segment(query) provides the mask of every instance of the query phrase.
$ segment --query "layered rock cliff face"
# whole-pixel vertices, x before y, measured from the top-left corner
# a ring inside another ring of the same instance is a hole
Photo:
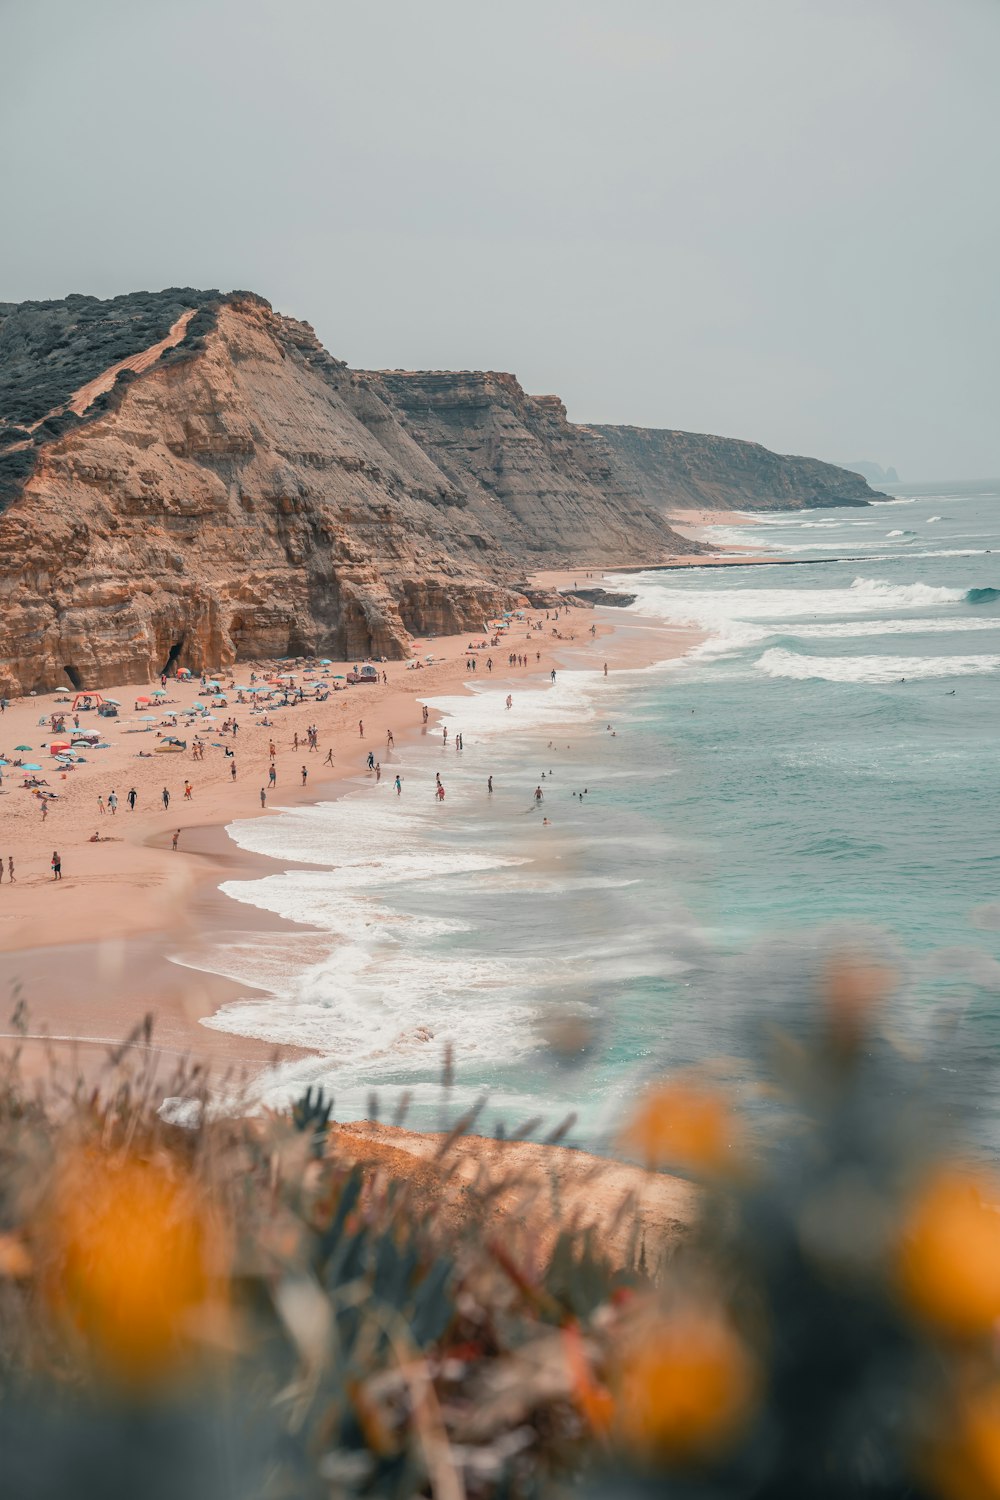
[[[465,522],[473,531],[493,537],[519,557],[538,564],[560,556],[582,565],[604,561],[655,561],[668,545],[672,552],[696,551],[690,542],[665,529],[663,503],[648,500],[623,476],[604,437],[568,421],[564,404],[555,396],[528,397],[513,375],[494,372],[383,372],[370,372],[415,440],[464,498]]]
[[[155,363],[119,390],[112,408],[34,448],[32,472],[0,519],[0,687],[8,692],[76,683],[94,686],[151,677],[173,662],[217,668],[242,657],[320,652],[352,656],[408,654],[408,634],[474,629],[512,598],[501,582],[504,557],[495,551],[486,570],[470,565],[477,546],[451,522],[459,495],[399,426],[373,389],[324,352],[306,327],[281,318],[255,299],[219,305],[203,348],[170,363]],[[392,430],[393,453],[373,435]]]
[[[353,372],[322,348],[309,326],[278,315],[259,296],[175,289],[102,301],[81,296],[44,304],[0,305],[0,692],[147,680],[174,663],[215,670],[245,658],[320,653],[349,657],[409,655],[409,635],[473,630],[516,598],[512,588],[532,567],[658,561],[666,554],[700,550],[664,523],[665,504],[688,498],[617,435],[626,430],[574,427],[557,397],[528,397],[511,375],[488,373]],[[722,504],[747,503],[753,476],[726,489],[724,453],[714,455],[709,484]],[[795,475],[767,491],[795,494]],[[784,461],[765,454],[778,476]]]
[[[863,477],[842,468],[807,457],[779,455],[755,443],[687,432],[622,426],[597,426],[587,429],[608,444],[622,478],[651,504],[712,509],[772,510],[867,504],[876,496]]]

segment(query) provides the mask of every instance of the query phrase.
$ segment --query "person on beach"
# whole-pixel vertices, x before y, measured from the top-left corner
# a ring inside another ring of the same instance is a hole
[[[487,658],[486,665],[488,670],[492,673],[493,667],[493,660],[491,656]]]
[[[103,796],[98,795],[98,803],[99,811],[100,815],[105,815],[105,805]]]
[[[301,765],[301,784],[304,788],[307,782],[307,769],[305,765]]]
[[[429,716],[429,712],[428,708],[425,703],[422,707],[422,720],[425,725],[428,721]]]
[[[369,770],[373,770],[375,764],[374,753],[371,749],[368,753],[366,765]]]
[[[334,763],[332,747],[328,749],[327,755],[323,763],[325,765],[333,766]]]
[[[192,784],[185,780],[184,785],[184,800],[192,800]]]
[[[127,795],[127,800],[129,804],[131,812],[134,812],[137,799],[137,791],[133,786]]]
[[[260,803],[262,810],[266,805],[266,793],[264,787],[261,787],[260,792]]]
[[[401,777],[398,773],[395,778],[394,785],[397,796],[401,795],[402,784]]]
[[[436,796],[438,801],[441,802],[445,799],[445,789],[439,780],[436,790]]]
[[[53,879],[57,880],[61,880],[62,876],[61,869],[61,858],[57,850],[54,849],[51,860],[51,865],[53,873]]]
[[[237,770],[235,758],[234,757],[231,761],[230,773],[232,782],[235,782],[237,775]]]
[[[269,787],[273,789],[276,784],[276,768],[272,762],[269,769],[269,776],[268,781]]]
[[[447,743],[448,733],[447,725],[443,729],[443,742],[446,746]]]
[[[109,795],[107,801],[108,808],[112,815],[116,814],[118,802],[116,793],[113,789]]]
[[[608,675],[608,666],[607,662],[604,662],[603,667],[603,673],[605,677]]]
[[[46,799],[42,799],[41,804],[41,818],[43,822],[46,821],[48,814],[48,802]]]
[[[16,883],[15,874],[15,868],[13,856],[8,856],[8,877],[10,883]]]
[[[543,792],[539,784],[537,785],[534,793],[534,797],[536,805],[540,804],[543,798]]]
[[[491,774],[488,778],[487,787],[489,796],[493,794],[493,779]]]
[[[172,835],[172,847],[173,851],[177,852],[180,834],[180,830],[178,827]]]
[[[297,730],[293,737],[293,749],[297,751],[299,746],[299,738]]]
[[[276,753],[276,747],[273,741],[269,741],[269,757],[272,762],[274,761]],[[298,737],[296,733],[295,740],[295,748],[298,749]]]
[[[556,669],[553,668],[550,673],[550,681],[555,684],[556,678]]]
[[[387,730],[387,750],[394,747],[394,737],[391,728]]]
[[[364,731],[363,720],[359,720],[359,737],[364,738]]]
[[[506,698],[506,707],[509,711],[512,707],[512,695],[508,694]]]
[[[168,810],[170,801],[170,792],[165,786],[162,791],[162,799],[164,810]]]
[[[379,783],[381,778],[381,769],[380,762],[376,762],[375,771],[376,782]]]

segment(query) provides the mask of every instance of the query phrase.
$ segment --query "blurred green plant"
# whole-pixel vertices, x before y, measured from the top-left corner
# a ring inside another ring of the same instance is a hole
[[[635,1223],[628,1253],[610,1256],[611,1234],[538,1214],[538,1182],[521,1182],[506,1145],[483,1144],[473,1176],[455,1154],[467,1117],[420,1159],[392,1149],[392,1131],[353,1133],[333,1120],[333,1100],[311,1089],[284,1114],[220,1106],[197,1066],[159,1084],[148,1023],[114,1053],[97,1087],[53,1070],[44,1087],[26,1084],[16,1050],[0,1072],[0,1445],[10,1494],[270,1500],[376,1496],[391,1500],[632,1500],[657,1495],[695,1499],[1000,1500],[1000,1187],[988,1163],[968,1161],[938,1125],[926,1070],[889,1039],[895,976],[870,958],[845,955],[824,970],[818,997],[803,996],[804,1026],[768,1027],[757,1108],[737,1109],[722,1065],[662,1080],[638,1100],[621,1142],[653,1171],[678,1170],[703,1183],[697,1225],[680,1241]]]

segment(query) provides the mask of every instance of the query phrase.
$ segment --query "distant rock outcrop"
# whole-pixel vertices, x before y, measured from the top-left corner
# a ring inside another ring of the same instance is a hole
[[[258,295],[174,289],[101,301],[83,296],[0,308],[0,692],[147,680],[175,663],[218,670],[241,658],[319,653],[356,657],[409,655],[410,636],[472,630],[520,597],[516,582],[537,567],[656,563],[668,555],[704,550],[671,530],[664,517],[669,504],[734,505],[817,504],[871,496],[862,479],[810,460],[785,460],[747,443],[571,424],[558,397],[528,397],[512,375],[487,372],[354,372],[322,348],[309,325],[278,315]]]
[[[884,483],[895,484],[899,483],[899,475],[894,467],[883,468],[878,462],[861,460],[842,464],[844,468],[861,475],[871,484],[880,484]]]
[[[605,439],[624,478],[652,504],[667,502],[669,508],[694,507],[717,510],[779,510],[869,503],[876,495],[861,477],[837,466],[807,457],[779,455],[753,442],[664,429],[598,425],[587,429]]]

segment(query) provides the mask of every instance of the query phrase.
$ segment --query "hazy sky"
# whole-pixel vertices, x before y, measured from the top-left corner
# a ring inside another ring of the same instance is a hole
[[[0,0],[5,64],[0,119],[5,211],[0,246],[0,301],[188,285],[250,288],[312,324],[333,353],[357,366],[514,370],[530,392],[559,392],[572,419],[678,427],[756,439],[781,451],[895,464],[908,479],[1000,474],[1000,0],[142,0]]]

